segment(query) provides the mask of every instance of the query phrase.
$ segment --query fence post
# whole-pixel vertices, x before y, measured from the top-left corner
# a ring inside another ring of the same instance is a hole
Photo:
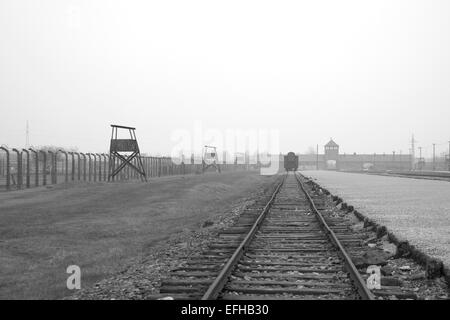
[[[55,172],[56,174],[55,165],[56,164],[55,157],[56,159],[55,154],[53,151],[48,151],[48,152],[51,156],[51,161],[50,159],[51,165],[51,172],[50,170],[51,178],[51,182],[52,184],[56,184],[57,179],[55,179]]]
[[[105,154],[102,154],[104,158],[104,181],[108,180],[107,179],[107,175],[108,169],[106,168],[109,168],[109,155]]]
[[[69,152],[69,153],[71,156],[71,181],[74,182],[75,178],[75,165],[74,152]]]
[[[102,159],[101,154],[95,154],[97,155],[99,160],[98,163],[99,161],[98,170],[98,180],[101,181],[102,181]]]
[[[65,183],[68,183],[68,153],[66,151],[62,150],[58,150],[55,155],[56,156],[58,151],[64,154],[65,156]]]
[[[13,151],[16,152],[17,156],[16,161],[17,159],[17,189],[21,189],[22,187],[22,153],[18,150],[14,148]]]
[[[97,174],[96,176],[97,170],[97,159],[96,154],[92,153],[93,158],[94,160],[93,164],[94,168],[93,173],[93,179],[94,177],[93,181],[96,182],[97,180]]]
[[[153,168],[154,162],[153,164],[154,160],[153,162],[153,157],[150,157],[150,176],[153,177],[154,170]]]
[[[160,158],[158,158],[158,165],[157,163],[158,167],[158,177],[161,177],[161,173],[162,159]]]
[[[86,155],[84,153],[80,153],[83,157],[83,181],[86,181]]]
[[[93,170],[90,170],[90,174],[93,174],[93,179],[92,179],[95,183],[96,179],[96,157],[94,153],[89,153],[89,155],[93,157]],[[90,163],[91,165],[91,162]]]
[[[152,165],[152,176],[155,177],[157,176],[157,159],[158,158],[154,157],[152,159],[153,164]]]
[[[90,183],[92,176],[91,178],[92,170],[92,164],[91,153],[86,153],[86,154],[88,157],[89,161],[89,165],[88,180]]]
[[[47,153],[45,151],[41,150],[38,152],[43,154],[43,185],[45,186],[47,183],[47,169],[46,165],[47,161]]]
[[[30,188],[30,155],[28,150],[24,149],[23,148],[23,152],[25,152],[27,156],[27,161],[26,178],[26,187],[29,188]]]
[[[78,173],[77,171],[78,181],[82,180],[81,179],[81,161],[80,154],[78,152],[74,152],[75,155],[77,155],[78,164],[77,169]]]
[[[39,173],[38,168],[39,170],[39,165],[38,152],[31,148],[28,149],[35,155],[35,185],[36,187],[39,186]]]
[[[161,161],[162,161],[162,176],[165,176],[166,174],[166,168],[167,170],[166,165],[166,160],[164,156]]]
[[[0,149],[5,151],[6,153],[6,190],[9,191],[10,189],[10,154],[8,149],[4,147],[0,147]]]
[[[145,155],[145,157],[143,157],[143,162],[144,170],[148,178],[148,159]]]
[[[137,156],[134,160],[134,164],[137,168],[138,166],[139,159]],[[135,170],[133,170],[134,175],[134,179],[137,179],[138,177],[138,172]]]

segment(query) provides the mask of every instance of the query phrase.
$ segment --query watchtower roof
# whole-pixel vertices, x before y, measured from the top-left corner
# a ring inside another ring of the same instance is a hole
[[[331,140],[324,146],[327,147],[339,147],[339,145],[334,142],[333,139],[329,139]]]

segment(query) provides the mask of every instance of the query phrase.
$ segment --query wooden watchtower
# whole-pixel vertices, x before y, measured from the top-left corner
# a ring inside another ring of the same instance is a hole
[[[202,168],[203,173],[209,169],[207,168],[213,167],[215,168],[217,172],[221,173],[217,151],[215,146],[204,146],[204,150],[202,162]]]
[[[115,176],[121,172],[127,165],[134,170],[139,173],[142,181],[147,181],[146,173],[143,165],[135,132],[136,128],[116,125],[111,125],[112,129],[112,132],[110,148],[110,155],[109,170],[108,181],[114,180]],[[130,135],[130,139],[118,139],[118,133],[119,129],[128,130]],[[135,164],[133,164],[133,159],[136,159]]]

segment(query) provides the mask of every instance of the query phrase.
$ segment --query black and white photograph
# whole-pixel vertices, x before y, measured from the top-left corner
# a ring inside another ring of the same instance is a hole
[[[315,1],[217,0],[0,0],[0,300],[63,300],[69,306],[76,301],[139,301],[169,313],[159,319],[252,319],[283,318],[281,305],[297,309],[310,302],[378,300],[395,306],[399,300],[450,301],[450,2],[446,0],[319,0]]]

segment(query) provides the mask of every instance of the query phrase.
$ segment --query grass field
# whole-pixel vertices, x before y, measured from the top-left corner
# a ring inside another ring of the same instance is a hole
[[[80,266],[82,271],[82,286],[88,286],[120,270],[134,258],[143,255],[156,244],[185,229],[193,230],[200,227],[204,221],[213,216],[229,211],[233,202],[248,195],[258,187],[273,181],[273,177],[261,176],[255,172],[232,172],[219,175],[214,173],[202,175],[176,176],[153,179],[147,184],[133,182],[108,184],[108,183],[60,185],[47,188],[43,187],[0,194],[0,299],[53,299],[62,298],[72,293],[66,287],[66,267],[73,264]]]

